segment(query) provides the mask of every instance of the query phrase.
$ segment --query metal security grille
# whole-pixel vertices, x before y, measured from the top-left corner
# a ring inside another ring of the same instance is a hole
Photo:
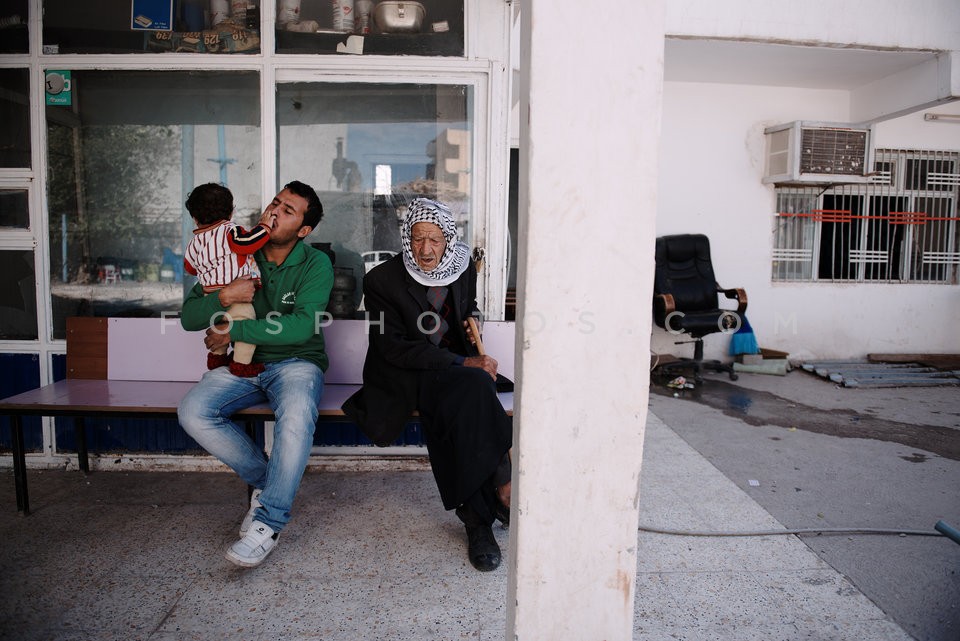
[[[800,167],[801,173],[845,175],[864,175],[864,161],[867,144],[867,131],[861,130],[836,129],[819,127],[817,128],[802,128],[801,133]]]
[[[960,230],[957,207],[960,196],[960,153],[902,150],[876,150],[873,172],[869,183],[856,185],[777,187],[772,275],[774,281],[882,282],[958,284],[960,270]]]

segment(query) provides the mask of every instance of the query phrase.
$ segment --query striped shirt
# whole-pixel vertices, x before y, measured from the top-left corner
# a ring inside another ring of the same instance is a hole
[[[248,276],[259,281],[259,274],[253,254],[269,241],[270,231],[266,226],[258,225],[249,231],[228,220],[195,229],[194,234],[184,253],[184,267],[188,273],[196,275],[205,292],[216,291],[239,277]]]

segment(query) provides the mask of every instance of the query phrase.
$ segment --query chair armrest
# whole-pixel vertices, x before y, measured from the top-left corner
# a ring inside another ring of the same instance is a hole
[[[718,286],[718,291],[724,294],[726,298],[731,299],[736,298],[738,302],[737,313],[739,314],[743,314],[747,307],[747,296],[745,290],[741,288],[723,289]]]
[[[654,295],[654,314],[655,318],[661,321],[676,310],[676,307],[674,297],[670,294],[660,294],[658,295]]]

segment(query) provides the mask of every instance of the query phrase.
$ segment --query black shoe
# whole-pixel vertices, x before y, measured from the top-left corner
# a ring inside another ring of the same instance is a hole
[[[456,514],[465,524],[468,542],[468,556],[471,563],[476,569],[482,572],[488,572],[497,569],[501,562],[501,552],[490,525],[479,523],[471,517],[472,513],[469,508],[457,508]]]
[[[482,572],[492,571],[498,568],[501,562],[501,552],[490,526],[475,526],[466,528],[468,541],[468,554],[471,564],[478,570]]]

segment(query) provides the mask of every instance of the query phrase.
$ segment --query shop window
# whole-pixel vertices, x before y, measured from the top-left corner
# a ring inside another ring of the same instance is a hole
[[[0,271],[3,275],[0,286],[0,340],[34,340],[38,339],[36,307],[36,274],[34,256],[32,250],[6,250],[0,252]]]
[[[223,183],[233,191],[236,208],[235,221],[250,226],[259,216],[262,204],[260,184],[259,80],[256,73],[194,72],[72,71],[74,99],[71,106],[47,106],[48,212],[54,338],[64,338],[66,317],[77,315],[110,316],[159,316],[162,311],[179,311],[185,289],[193,283],[182,272],[182,252],[194,226],[183,205],[192,187],[207,182]]]
[[[472,148],[473,144],[472,87],[463,85],[290,83],[277,86],[278,155],[280,185],[296,178],[314,186],[321,198],[326,213],[318,229],[306,240],[332,253],[339,277],[335,283],[330,310],[334,317],[352,317],[362,309],[361,290],[363,273],[400,250],[399,226],[409,201],[419,195],[446,201],[458,218],[461,236],[470,244],[472,212],[471,203]]]
[[[0,189],[0,228],[7,227],[7,228],[26,229],[29,227],[29,215],[28,192],[24,189]]]
[[[464,0],[421,0],[414,2],[352,0],[277,0],[276,47],[278,54],[333,54],[451,56],[464,56]]]
[[[24,54],[29,53],[28,14],[28,0],[4,0],[0,5],[0,53],[7,54]]]
[[[0,168],[27,168],[31,166],[31,159],[29,93],[29,69],[12,68],[10,69],[0,69]],[[0,29],[0,40],[4,37]]]
[[[260,16],[258,0],[101,0],[93,3],[71,0],[43,0],[43,51],[48,54],[81,53],[154,53],[160,52],[237,54],[260,53]]]

